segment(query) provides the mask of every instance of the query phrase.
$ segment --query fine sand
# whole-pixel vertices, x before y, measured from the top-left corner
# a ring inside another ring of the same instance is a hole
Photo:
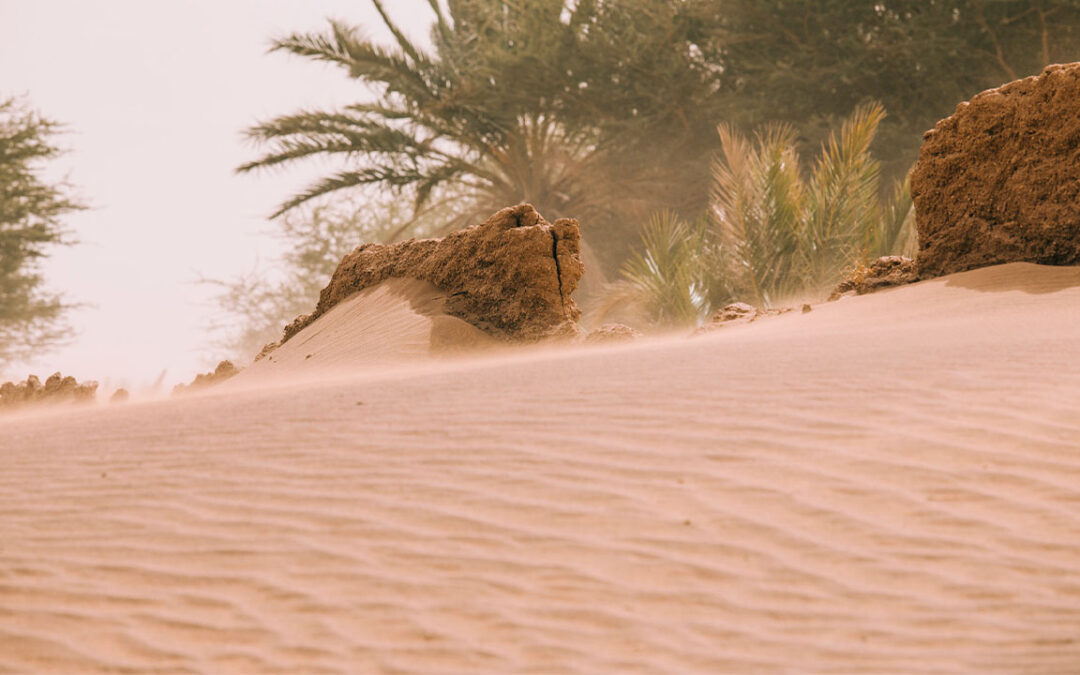
[[[247,383],[301,377],[308,379],[337,375],[355,368],[369,369],[418,362],[432,356],[445,356],[497,346],[496,340],[464,321],[444,313],[445,295],[430,283],[411,279],[391,279],[361,291],[339,303],[272,352],[242,372],[236,382]]]
[[[1080,660],[1080,269],[1016,264],[963,273],[695,337],[352,369],[314,379],[304,362],[335,355],[301,348],[269,377],[251,377],[191,397],[0,418],[0,672],[371,672],[1076,673]],[[393,341],[394,332],[373,321],[367,338]]]

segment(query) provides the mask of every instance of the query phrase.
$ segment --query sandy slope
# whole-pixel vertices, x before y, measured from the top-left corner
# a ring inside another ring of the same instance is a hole
[[[1080,271],[1011,264],[827,305],[702,337],[357,374],[290,388],[258,385],[185,399],[0,421],[0,671],[311,672],[947,672],[1069,673],[1080,666]]]

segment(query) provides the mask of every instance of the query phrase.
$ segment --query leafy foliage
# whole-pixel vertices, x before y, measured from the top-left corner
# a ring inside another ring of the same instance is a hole
[[[708,269],[705,254],[705,226],[689,226],[671,211],[656,213],[641,232],[641,250],[632,254],[623,267],[622,276],[629,284],[635,299],[641,303],[654,324],[660,326],[676,326],[696,323],[708,310]]]
[[[322,195],[363,185],[374,185],[411,196],[418,216],[442,211],[448,204],[436,196],[449,193],[459,206],[444,228],[453,229],[510,204],[529,200],[549,219],[572,215],[587,224],[586,238],[604,236],[617,247],[622,225],[667,205],[700,212],[705,206],[708,149],[695,142],[709,127],[707,75],[688,46],[693,26],[676,0],[646,0],[639,3],[548,0],[465,0],[430,4],[434,19],[431,53],[409,40],[389,16],[380,0],[371,0],[395,39],[392,48],[376,44],[345,23],[331,22],[327,32],[291,34],[274,41],[273,49],[336,65],[375,92],[374,100],[331,111],[302,111],[263,122],[248,132],[267,152],[238,170],[248,171],[319,157],[339,158],[342,168],[281,204],[280,214]]]
[[[63,153],[52,140],[62,127],[55,122],[43,117],[20,100],[10,98],[0,101],[0,365],[27,357],[34,352],[56,346],[68,336],[70,331],[63,321],[63,313],[68,307],[60,297],[45,290],[40,265],[50,246],[69,244],[62,216],[85,207],[74,197],[66,183],[47,183],[40,175],[44,164]]]
[[[698,41],[707,62],[721,66],[719,117],[746,127],[771,122],[787,122],[799,128],[799,150],[805,153],[819,146],[832,127],[854,107],[869,100],[880,101],[891,115],[882,125],[875,145],[887,177],[899,178],[915,160],[922,132],[950,113],[954,106],[977,92],[1037,72],[1050,63],[1080,61],[1080,2],[1073,0],[884,0],[878,2],[762,0],[730,0],[700,5],[701,37]]]
[[[843,269],[863,260],[900,251],[911,241],[912,217],[911,200],[906,181],[898,186],[888,202],[881,199],[879,163],[870,154],[871,143],[885,111],[878,103],[858,107],[844,123],[839,133],[830,135],[806,178],[802,174],[793,130],[785,125],[768,127],[751,142],[727,125],[719,128],[723,153],[714,170],[714,229],[722,244],[724,275],[730,285],[722,293],[768,307],[781,299],[802,292],[816,292],[840,279]]]
[[[794,148],[795,131],[787,125],[770,126],[758,133],[753,144],[729,126],[721,125],[718,130],[721,138],[722,158],[715,167],[714,211],[716,215],[716,233],[728,262],[728,279],[734,286],[747,292],[760,304],[769,304],[776,296],[792,289],[796,284],[796,258],[806,206],[806,191],[799,174],[798,156]]]

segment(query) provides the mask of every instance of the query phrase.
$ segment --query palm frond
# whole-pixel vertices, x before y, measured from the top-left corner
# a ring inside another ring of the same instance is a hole
[[[331,19],[329,33],[291,33],[273,40],[269,52],[286,51],[293,54],[342,66],[348,70],[352,68],[352,47],[362,41],[355,28]]]
[[[382,20],[384,24],[394,37],[397,43],[404,53],[410,57],[415,62],[419,62],[422,60],[420,52],[402,32],[391,19],[383,7],[381,0],[371,0]]]
[[[861,106],[844,122],[839,132],[830,135],[805,180],[800,173],[794,133],[788,128],[772,127],[756,134],[753,143],[727,125],[719,128],[722,153],[714,167],[713,216],[731,295],[766,307],[797,292],[813,292],[837,282],[843,270],[871,255],[883,255],[911,242],[911,202],[909,190],[902,184],[887,205],[881,201],[879,164],[870,153],[870,147],[885,112],[877,103]]]
[[[707,309],[707,292],[705,288],[700,254],[704,241],[704,227],[692,228],[671,212],[661,212],[654,215],[643,229],[641,236],[641,250],[633,254],[623,267],[622,275],[637,291],[654,323],[664,326],[672,326],[696,323]]]
[[[885,208],[880,221],[869,257],[873,258],[890,255],[906,255],[912,258],[917,245],[914,223],[914,208],[910,190],[910,172],[904,179],[895,185],[892,196]]]
[[[877,102],[858,107],[843,124],[839,136],[831,133],[811,173],[808,189],[810,197],[802,247],[804,285],[813,288],[834,283],[842,268],[852,263],[861,255],[865,256],[871,245],[870,235],[879,225],[881,214],[879,198],[880,163],[870,155],[869,149],[886,111]]]
[[[804,203],[804,188],[798,170],[799,159],[794,149],[795,134],[791,126],[769,126],[757,135],[753,143],[730,127],[720,126],[722,157],[714,166],[713,215],[720,240],[729,258],[730,277],[741,295],[759,305],[768,306],[787,290],[791,280]]]
[[[285,202],[272,214],[270,218],[275,218],[314,199],[335,191],[370,184],[381,184],[394,188],[399,188],[412,184],[416,179],[415,173],[402,172],[393,167],[380,167],[376,166],[355,171],[343,171],[315,182],[306,189],[294,195]]]

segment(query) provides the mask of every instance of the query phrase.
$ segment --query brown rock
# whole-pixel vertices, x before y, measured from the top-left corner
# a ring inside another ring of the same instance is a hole
[[[191,383],[187,385],[181,384],[176,385],[173,390],[173,394],[181,394],[200,389],[220,383],[238,374],[240,371],[231,361],[225,360],[219,363],[214,371],[197,375]]]
[[[792,308],[778,308],[760,309],[746,303],[737,302],[726,305],[715,312],[709,322],[698,328],[695,334],[711,331],[729,324],[751,323],[759,319],[778,315],[792,311]]]
[[[94,400],[99,383],[95,381],[88,381],[79,384],[73,389],[72,394],[75,401],[80,402],[90,402]]]
[[[1043,73],[978,94],[926,134],[911,180],[919,242],[918,265],[920,277],[928,278],[988,265],[1019,261],[1059,265],[1080,264],[1080,63],[1046,67]]]
[[[123,388],[118,388],[110,397],[110,403],[122,403],[128,401],[130,396],[128,391]]]
[[[264,358],[274,351],[280,344],[277,342],[272,342],[263,346],[259,353],[255,356],[254,361],[256,362]]]
[[[632,341],[643,336],[639,331],[620,323],[608,323],[600,326],[589,333],[585,338],[585,342],[590,344]]]
[[[343,258],[312,314],[300,316],[284,329],[283,343],[351,294],[392,277],[421,279],[447,293],[445,311],[496,337],[516,341],[535,341],[552,336],[577,336],[580,313],[571,296],[585,270],[580,257],[580,228],[576,220],[562,219],[549,225],[530,204],[521,204],[498,211],[482,224],[457,231],[441,239],[412,240],[391,244],[364,244]],[[270,353],[265,347],[260,356]]]
[[[44,387],[44,392],[47,396],[56,392],[60,389],[63,378],[60,372],[56,372],[47,378]]]
[[[728,305],[716,311],[710,321],[711,324],[717,324],[726,323],[734,321],[752,321],[757,318],[760,311],[756,308],[746,303],[737,302]]]
[[[31,404],[71,402],[91,402],[95,399],[98,383],[94,381],[78,383],[74,377],[63,376],[58,372],[48,377],[43,386],[37,376],[31,375],[22,383],[5,382],[0,387],[0,409]]]
[[[847,278],[835,287],[828,299],[832,301],[849,294],[861,295],[873,292],[883,288],[897,286],[912,283],[918,280],[918,271],[914,260],[901,256],[886,256],[877,259],[868,266],[858,266],[851,272]]]
[[[32,400],[38,398],[40,398],[43,393],[43,387],[39,379],[36,375],[30,374],[23,386],[24,392],[24,400]]]

